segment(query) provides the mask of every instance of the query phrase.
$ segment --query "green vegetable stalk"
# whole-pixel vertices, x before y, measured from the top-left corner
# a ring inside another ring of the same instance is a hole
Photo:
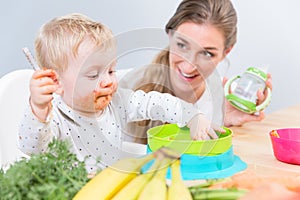
[[[34,154],[28,159],[23,159],[13,164],[5,173],[3,169],[0,170],[0,199],[3,200],[54,200],[71,200],[81,187],[89,181],[84,162],[79,161],[76,156],[70,152],[68,143],[64,141],[53,140],[49,145],[49,150],[45,153]]]
[[[209,189],[205,188],[207,189],[200,189],[195,191],[191,191],[192,195],[194,200],[232,200],[236,200],[245,195],[247,191],[247,190],[229,189]]]
[[[213,189],[208,187],[210,186],[217,182],[221,181],[223,180],[208,180],[207,182],[196,186],[193,186],[189,187],[189,191],[191,192],[193,199],[194,200],[236,200],[245,195],[248,191],[243,189],[232,188],[226,189]]]

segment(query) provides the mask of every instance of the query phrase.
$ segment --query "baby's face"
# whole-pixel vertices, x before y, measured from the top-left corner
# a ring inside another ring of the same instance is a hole
[[[60,81],[62,85],[63,91],[62,97],[68,106],[86,116],[94,116],[100,114],[108,105],[117,89],[117,81],[115,73],[115,67],[116,63],[115,56],[115,49],[103,50],[95,50],[95,48],[90,48],[92,45],[85,41],[79,48],[78,56],[72,59],[67,70],[60,76]]]

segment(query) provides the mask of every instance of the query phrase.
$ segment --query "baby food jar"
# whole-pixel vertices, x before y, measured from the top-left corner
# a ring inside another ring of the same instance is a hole
[[[262,70],[258,68],[250,67],[244,72],[242,76],[237,76],[227,81],[224,88],[225,90],[225,97],[232,105],[238,109],[247,113],[254,113],[258,111],[262,110],[266,108],[270,102],[271,96],[271,92],[270,88],[267,88],[268,92],[267,91],[267,96],[263,103],[257,106],[257,94],[258,90],[265,90],[266,86],[265,82],[268,78],[266,73]]]

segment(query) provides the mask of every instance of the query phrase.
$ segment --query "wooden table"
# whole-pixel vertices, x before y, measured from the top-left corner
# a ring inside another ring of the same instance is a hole
[[[240,127],[232,127],[233,133],[233,145],[234,153],[240,157],[244,161],[248,164],[248,169],[253,170],[256,174],[263,175],[276,175],[280,174],[294,176],[300,176],[300,165],[287,164],[279,161],[275,158],[273,153],[271,141],[269,136],[269,132],[274,129],[283,128],[287,128],[296,127],[300,128],[300,103],[299,105],[291,106],[287,108],[268,114],[264,120],[260,122],[251,122],[247,123]]]

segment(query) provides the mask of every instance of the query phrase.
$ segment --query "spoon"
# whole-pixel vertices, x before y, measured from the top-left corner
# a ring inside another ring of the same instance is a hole
[[[26,57],[28,61],[34,70],[36,70],[40,69],[37,64],[29,49],[30,48],[25,47],[23,48],[22,49],[22,50]]]

